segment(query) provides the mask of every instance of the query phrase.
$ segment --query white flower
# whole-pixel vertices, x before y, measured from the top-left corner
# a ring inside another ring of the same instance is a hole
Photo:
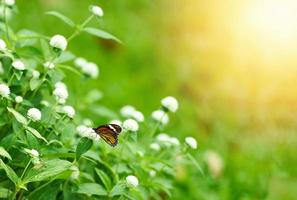
[[[144,120],[144,115],[139,111],[135,111],[132,116],[133,118],[139,122],[143,122]]]
[[[169,110],[171,112],[176,112],[178,108],[178,100],[177,102],[176,98],[169,96],[167,97],[166,97],[163,99],[161,101],[162,106],[167,110]]]
[[[160,142],[170,142],[170,136],[165,133],[160,133],[162,134],[160,134],[155,138]]]
[[[8,6],[13,6],[15,4],[15,0],[4,0],[4,3]]]
[[[115,119],[116,120],[112,120],[111,119],[110,124],[115,124],[121,126],[122,125],[122,121]]]
[[[67,45],[67,41],[65,37],[61,35],[56,35],[52,37],[50,41],[50,45],[55,48],[57,48],[63,51],[66,49]]]
[[[1,39],[0,40],[0,51],[5,51],[7,47],[5,41]]]
[[[104,13],[101,7],[94,5],[92,5],[90,9],[93,14],[97,16],[101,17],[105,14]]]
[[[85,65],[83,65],[81,69],[83,73],[84,73],[92,78],[97,78],[99,74],[99,69],[97,65],[98,64],[96,64],[92,62],[90,62],[86,63]]]
[[[186,144],[192,148],[192,149],[196,149],[197,147],[197,142],[195,138],[191,137],[186,137],[185,140]]]
[[[161,148],[159,144],[157,143],[151,143],[150,146],[151,149],[157,151],[159,151]]]
[[[40,76],[40,72],[36,70],[33,70],[32,73],[32,75],[34,79],[38,79]]]
[[[37,158],[39,157],[39,152],[37,150],[33,149],[29,150],[31,149],[28,149],[24,148],[25,152],[29,154],[30,156],[34,158],[34,157]]]
[[[16,69],[21,71],[26,69],[25,64],[20,60],[15,60],[14,62],[13,60],[12,66]]]
[[[88,137],[88,138],[96,141],[100,139],[100,137],[93,129],[83,125],[81,125],[76,128],[76,129],[79,135],[83,137]]]
[[[130,105],[125,105],[127,106],[123,106],[120,111],[121,115],[124,117],[132,117],[133,113],[136,111],[135,107],[134,107]]]
[[[151,171],[150,169],[149,174],[151,177],[155,177],[156,175],[156,171],[152,170]]]
[[[3,83],[1,84],[0,85],[0,96],[5,97],[5,98],[9,97],[10,91],[9,87],[5,84]]]
[[[57,87],[53,92],[54,96],[55,94],[56,100],[60,103],[65,103],[65,101],[68,97],[68,92],[66,88],[64,87]]]
[[[221,174],[224,167],[224,163],[222,157],[216,152],[212,150],[208,150],[205,154],[204,158],[207,164],[208,168],[210,172],[213,177],[219,177]]]
[[[15,99],[16,103],[20,103],[23,102],[23,97],[21,96],[16,96]]]
[[[42,115],[41,114],[40,110],[36,108],[30,108],[27,113],[28,118],[32,120],[33,121],[38,121],[40,120]]]
[[[48,62],[46,62],[42,65],[46,68],[50,69],[54,69],[55,68],[55,64],[52,62],[46,61]]]
[[[42,164],[41,163],[41,162],[39,158],[37,157],[33,157],[32,160],[32,162],[34,166]]]
[[[179,140],[178,139],[174,137],[170,137],[169,142],[175,146],[179,146],[180,144]]]
[[[165,125],[169,122],[169,118],[167,114],[168,113],[166,113],[162,110],[157,110],[152,113],[152,118],[157,121],[164,125]]]
[[[74,60],[74,65],[79,68],[81,68],[89,62],[84,58],[79,57]]]
[[[71,106],[67,106],[69,105],[63,107],[63,111],[69,118],[73,118],[75,114],[75,109]]]
[[[70,169],[72,172],[71,176],[70,177],[71,180],[77,180],[79,178],[80,174],[79,168],[76,166],[71,166]]]
[[[125,130],[134,132],[138,131],[139,127],[137,122],[135,120],[131,119],[128,119],[123,122],[123,127]]]
[[[126,177],[126,182],[129,187],[137,187],[139,184],[139,182],[136,176],[130,175]]]

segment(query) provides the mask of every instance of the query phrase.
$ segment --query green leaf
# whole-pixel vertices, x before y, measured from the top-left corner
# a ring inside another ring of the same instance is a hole
[[[126,185],[122,183],[119,183],[115,185],[112,189],[110,193],[111,196],[117,196],[122,195],[126,193]]]
[[[79,160],[81,156],[85,153],[92,147],[93,141],[91,139],[84,137],[80,139],[77,146],[76,151],[76,160]]]
[[[95,183],[84,183],[80,185],[77,191],[77,193],[85,194],[89,196],[93,195],[106,196],[108,195],[107,191],[100,185]]]
[[[111,189],[111,181],[107,174],[103,172],[103,171],[96,168],[95,167],[95,171],[96,173],[99,177],[105,187],[108,191]]]
[[[8,111],[13,114],[17,121],[21,123],[26,125],[27,123],[28,125],[28,122],[26,118],[21,114],[12,108],[8,107],[7,106]]]
[[[82,30],[88,33],[101,38],[114,40],[118,42],[118,43],[122,43],[118,38],[107,32],[103,30],[91,27],[87,27]]]
[[[36,191],[37,192],[31,192],[28,197],[28,199],[41,200],[55,200],[57,199],[57,195],[60,190],[60,186],[61,184],[58,179],[57,181],[55,181],[45,187],[41,189]]]
[[[85,99],[85,102],[90,104],[95,102],[103,98],[103,93],[100,91],[96,89],[92,89],[94,90],[90,90],[84,99]]]
[[[47,143],[49,142],[35,129],[28,126],[25,128],[30,132],[36,137],[39,139],[43,140],[44,141]]]
[[[11,156],[10,155],[4,148],[0,146],[0,156],[6,157],[7,158],[11,160],[12,160]]]
[[[83,76],[82,75],[78,70],[73,67],[66,65],[60,65],[60,64],[56,66],[59,68],[66,69],[67,70],[74,73],[75,74],[79,76]]]
[[[7,199],[8,199],[12,192],[12,191],[6,188],[0,187],[0,198]]]
[[[31,91],[35,90],[36,89],[42,84],[42,80],[33,78],[31,79],[29,85],[30,83],[30,87]]]
[[[110,119],[117,119],[118,117],[118,115],[112,110],[104,106],[95,105],[90,111],[102,117],[106,117]]]
[[[43,181],[54,177],[62,173],[70,168],[72,164],[68,161],[59,159],[52,159],[54,160],[50,160],[43,162],[41,167],[39,168],[31,168],[29,172],[26,175],[23,182],[26,184],[30,182],[34,182]]]
[[[54,16],[58,18],[64,22],[65,23],[72,27],[76,26],[75,25],[75,24],[72,20],[60,13],[55,11],[48,11],[50,12],[46,12],[46,14]]]
[[[16,186],[19,180],[19,178],[12,168],[11,168],[2,161],[2,159],[0,159],[0,167],[2,167],[5,171],[9,179],[10,179]]]
[[[76,58],[75,55],[68,51],[64,51],[66,52],[62,52],[60,56],[59,55],[59,59],[58,57],[55,62],[58,63],[62,63],[71,61],[75,59]]]

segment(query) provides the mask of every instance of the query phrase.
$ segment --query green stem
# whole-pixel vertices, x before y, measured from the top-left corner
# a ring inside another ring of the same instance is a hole
[[[192,162],[200,172],[203,176],[205,176],[204,172],[199,164],[196,160],[190,153],[186,153],[186,155],[189,159],[191,162],[192,160]]]
[[[11,83],[15,75],[15,74],[14,70],[13,73],[8,82],[8,85],[11,86]]]
[[[27,171],[31,163],[31,157],[27,164],[22,174],[20,179],[22,180],[22,179]]]
[[[58,176],[53,177],[50,181],[49,181],[35,189],[34,191],[30,193],[28,197],[29,197],[35,194],[36,192],[45,187],[54,181],[55,181]]]
[[[82,29],[93,19],[94,15],[89,16],[81,25],[78,26],[78,27],[74,32],[72,35],[67,38],[68,43],[74,38],[79,35]]]
[[[8,6],[4,5],[3,12],[3,18],[5,25],[6,37],[9,44],[10,39],[9,34],[9,30],[8,26],[7,19],[6,15],[7,7]]]

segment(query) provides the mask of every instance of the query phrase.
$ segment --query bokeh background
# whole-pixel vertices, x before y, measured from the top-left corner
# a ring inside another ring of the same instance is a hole
[[[177,167],[177,174],[172,199],[217,199],[296,199],[297,173],[297,120],[296,116],[297,106],[297,2],[292,0],[242,0],[238,1],[226,0],[189,0],[185,1],[171,0],[100,0],[18,0],[19,14],[10,21],[15,29],[29,28],[50,36],[58,33],[68,36],[74,31],[55,18],[44,14],[46,11],[55,10],[62,13],[78,22],[88,15],[88,5],[97,3],[105,10],[105,16],[93,25],[113,33],[123,41],[122,45],[106,40],[101,40],[91,36],[82,34],[69,47],[75,54],[96,62],[100,67],[100,76],[98,80],[85,83],[82,87],[77,76],[69,73],[66,80],[70,89],[78,95],[86,95],[90,87],[96,87],[105,95],[100,102],[108,116],[108,109],[118,111],[123,105],[130,104],[135,106],[147,116],[160,105],[159,100],[168,95],[176,96],[180,102],[180,109],[176,115],[171,117],[171,123],[165,131],[181,139],[192,134],[199,142],[199,149],[194,153],[205,173],[204,177],[195,167]],[[91,108],[86,108],[85,115],[99,123],[102,119],[97,119]],[[212,161],[207,160],[207,151],[215,155]],[[214,174],[211,164],[218,168]]]

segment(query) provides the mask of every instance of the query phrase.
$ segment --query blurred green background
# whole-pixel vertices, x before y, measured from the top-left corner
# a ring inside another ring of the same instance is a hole
[[[104,93],[104,97],[99,103],[117,112],[123,105],[129,104],[133,105],[147,116],[155,109],[159,107],[159,99],[169,95],[176,96],[180,102],[180,109],[177,114],[171,117],[171,121],[165,132],[182,140],[185,136],[192,135],[199,141],[199,148],[195,155],[205,172],[204,177],[193,167],[177,166],[177,175],[172,199],[214,199],[296,199],[297,173],[297,139],[296,130],[297,92],[295,88],[297,75],[297,62],[296,58],[297,30],[295,9],[297,4],[290,0],[280,1],[247,1],[215,0],[211,1],[193,0],[184,1],[172,0],[132,0],[128,1],[118,0],[95,1],[91,0],[32,0],[28,1],[18,0],[19,14],[11,20],[12,26],[18,30],[25,28],[38,31],[48,36],[56,34],[71,35],[72,30],[54,17],[45,15],[46,11],[56,10],[78,22],[83,21],[88,15],[88,5],[98,4],[105,10],[105,16],[93,25],[108,31],[115,35],[123,41],[123,45],[82,34],[70,44],[69,49],[75,54],[97,63],[100,67],[100,79],[79,85],[80,78],[70,72],[65,81],[76,95],[85,95],[90,88],[96,87]],[[213,175],[205,159],[205,152],[210,150],[216,152],[223,161],[223,168],[218,175]],[[91,112],[86,111],[85,115],[99,123],[102,119],[95,119]]]

